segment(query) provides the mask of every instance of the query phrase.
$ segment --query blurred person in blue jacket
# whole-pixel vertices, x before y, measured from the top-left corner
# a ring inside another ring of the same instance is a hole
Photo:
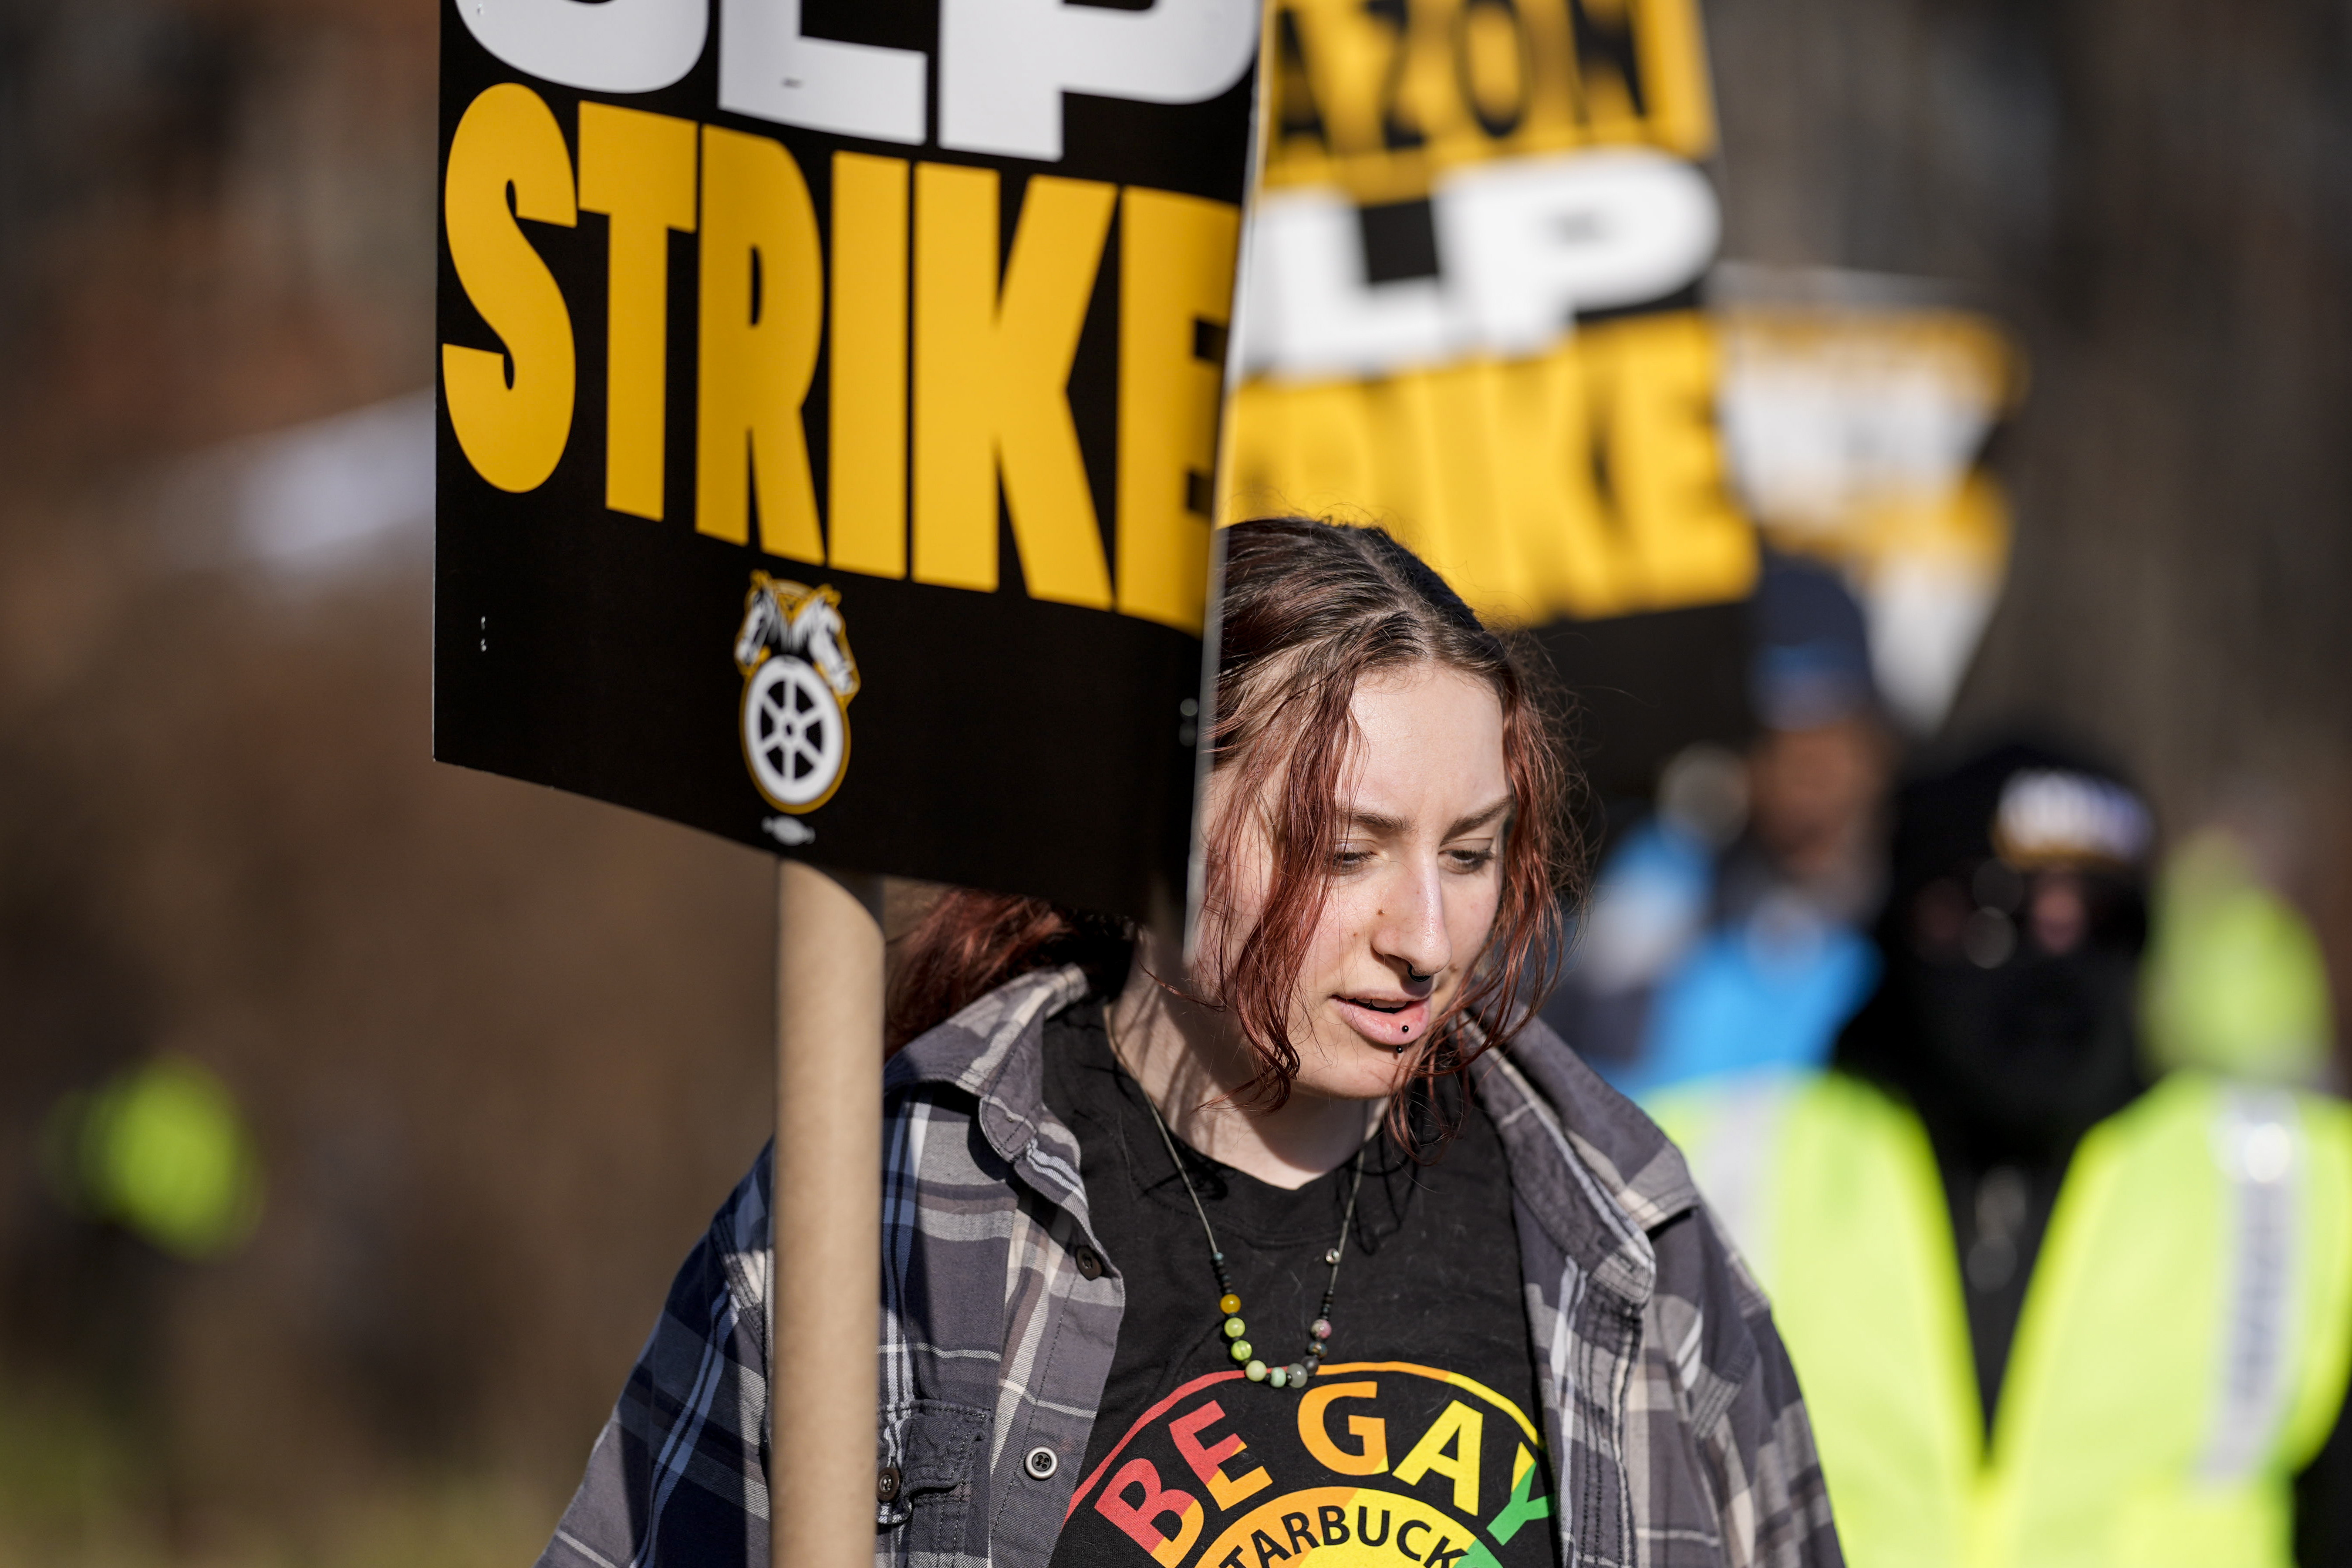
[[[1717,746],[1692,746],[1664,770],[1655,813],[1630,831],[1605,865],[1564,980],[1545,1017],[1617,1087],[1639,1100],[1676,1083],[1727,1075],[1815,1068],[1826,1062],[1837,1031],[1876,981],[1877,959],[1864,933],[1882,893],[1882,814],[1895,749],[1874,688],[1864,613],[1835,572],[1802,560],[1769,558],[1751,607],[1755,641],[1749,684],[1759,731],[1744,759]]]
[[[1847,1560],[1857,1568],[2282,1568],[2352,1563],[2352,1443],[2342,1416],[2352,1350],[2352,1111],[2329,1098],[2189,1066],[2153,1077],[2137,1017],[2154,823],[2146,805],[2114,772],[2045,748],[2008,745],[1905,790],[1896,813],[1888,896],[1874,933],[1883,973],[1870,998],[1840,1035],[1831,1071],[1787,1075],[1768,1089],[1689,1082],[1650,1103],[1768,1292],[1802,1380]]]

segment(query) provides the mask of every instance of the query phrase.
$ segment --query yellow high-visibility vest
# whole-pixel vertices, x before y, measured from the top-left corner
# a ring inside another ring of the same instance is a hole
[[[2067,1169],[2028,1288],[1987,1443],[1948,1210],[1925,1129],[1912,1111],[1861,1080],[1833,1074],[1684,1089],[1651,1109],[1690,1157],[1697,1181],[1766,1289],[1801,1383],[1848,1563],[1869,1568],[2291,1568],[2292,1480],[2324,1442],[2344,1401],[2352,1339],[2352,1110],[2323,1098],[2177,1073],[2085,1135]]]

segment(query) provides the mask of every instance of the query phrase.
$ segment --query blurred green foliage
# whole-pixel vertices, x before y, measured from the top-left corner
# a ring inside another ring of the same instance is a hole
[[[262,1186],[259,1159],[232,1096],[215,1073],[194,1061],[165,1056],[126,1069],[94,1093],[68,1096],[54,1111],[49,1141],[52,1173],[68,1201],[94,1215],[121,1224],[170,1256],[192,1261],[222,1256],[247,1238],[261,1215]]]

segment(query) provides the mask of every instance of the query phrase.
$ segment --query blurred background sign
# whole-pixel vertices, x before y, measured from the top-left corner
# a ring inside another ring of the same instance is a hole
[[[1662,758],[1690,738],[1738,732],[1741,638],[1734,605],[1750,592],[1759,562],[1754,533],[1725,485],[1714,413],[1720,349],[1696,303],[1721,229],[1717,192],[1704,166],[1717,140],[1699,17],[1690,0],[1287,0],[1267,7],[1269,89],[1264,184],[1247,240],[1230,479],[1234,512],[1323,511],[1381,521],[1413,544],[1485,613],[1559,632],[1547,639],[1566,675],[1595,696],[1593,765],[1605,791],[1646,790]],[[1622,617],[1679,611],[1665,626],[1615,626]]]
[[[2009,504],[1997,479],[1979,463],[1990,434],[2023,393],[2022,356],[2001,329],[1983,316],[1937,305],[1934,287],[1916,280],[1725,264],[1711,278],[1713,317],[1723,343],[1720,422],[1739,499],[1771,546],[1840,567],[1865,607],[1875,684],[1888,708],[1916,738],[1930,737],[1941,727],[1997,600],[2009,560]]]
[[[1878,679],[1891,709],[1923,735],[1941,721],[1997,596],[2007,555],[2008,510],[1977,458],[2021,386],[2017,353],[1988,320],[1933,305],[1935,289],[1910,280],[1717,264],[1717,132],[1699,14],[1686,0],[1286,0],[1269,8],[1265,175],[1247,239],[1229,480],[1233,512],[1328,511],[1381,521],[1412,542],[1483,611],[1535,628],[1584,704],[1589,763],[1603,798],[1648,795],[1663,764],[1686,744],[1744,735],[1749,631],[1735,606],[1754,590],[1759,542],[1839,566],[1869,608]]]
[[[604,5],[476,0],[443,7],[441,405],[436,611],[436,755],[579,792],[832,866],[1002,889],[1138,915],[1181,885],[1189,823],[1214,440],[1247,155],[1258,23],[1244,0],[1137,11],[911,0],[832,16],[850,36],[803,36],[798,8],[610,0]]]

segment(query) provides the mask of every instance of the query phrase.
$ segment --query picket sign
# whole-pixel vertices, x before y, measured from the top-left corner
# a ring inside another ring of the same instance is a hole
[[[436,755],[649,811],[780,854],[771,1500],[774,1562],[847,1566],[873,1552],[883,980],[882,873],[1038,895],[1087,909],[1162,918],[1184,905],[1219,418],[1260,40],[1256,0],[1167,0],[1140,11],[1028,0],[874,0],[827,8],[816,37],[799,0],[444,0]]]

